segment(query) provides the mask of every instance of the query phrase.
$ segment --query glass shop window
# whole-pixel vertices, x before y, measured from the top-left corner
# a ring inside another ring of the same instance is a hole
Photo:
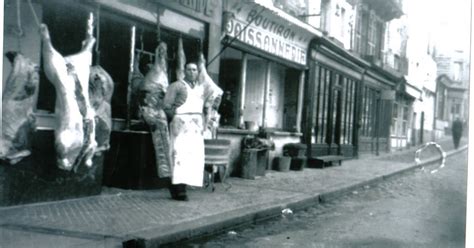
[[[219,83],[224,92],[219,110],[220,118],[220,127],[238,127],[239,123],[239,106],[240,86],[242,56],[242,52],[232,48],[225,49],[220,58]]]
[[[284,85],[284,92],[282,92],[284,100],[283,110],[283,114],[282,129],[289,131],[296,131],[297,121],[297,112],[299,87],[299,83],[301,71],[296,69],[287,67],[285,70],[283,70],[285,78]],[[282,70],[285,67],[281,66]]]
[[[245,79],[243,120],[255,122],[258,126],[262,126],[263,113],[265,94],[267,95],[266,112],[267,128],[276,129],[282,129],[288,131],[292,131],[296,130],[296,119],[298,92],[299,76],[300,71],[285,66],[251,54],[247,54],[247,64],[245,73],[246,77]],[[224,96],[219,109],[221,127],[239,127],[239,118],[241,89],[240,82],[241,78],[243,53],[233,48],[227,48],[221,56],[219,79],[220,86],[224,91]],[[267,81],[267,76],[269,76],[270,85],[265,93],[265,85]]]
[[[362,125],[360,131],[361,136],[370,137],[374,137],[377,135],[375,131],[376,118],[378,118],[377,109],[377,100],[379,97],[379,92],[372,88],[366,86],[363,90],[363,102],[362,111],[361,116],[362,114]]]
[[[96,39],[96,45],[93,51],[93,60],[92,65],[100,65],[108,72],[114,81],[114,91],[111,104],[113,118],[126,118],[127,112],[127,93],[129,82],[131,39],[131,27],[136,26],[135,41],[135,61],[140,72],[145,76],[150,66],[154,62],[155,50],[158,44],[156,25],[101,9],[98,17],[95,7],[68,1],[68,4],[44,3],[43,22],[48,25],[53,45],[58,52],[65,56],[78,52],[81,47],[81,43],[85,36],[87,19],[90,12],[94,13],[95,20],[94,35]],[[166,29],[160,27],[160,37],[167,45],[168,78],[170,83],[176,80],[176,73],[178,40],[181,36],[187,61],[196,61],[202,48],[207,55],[207,47],[203,46],[200,39]],[[38,109],[54,112],[55,98],[55,91],[53,85],[49,83],[40,83],[38,103]],[[45,75],[41,73],[41,82],[47,82]],[[137,119],[137,115],[132,113],[132,119]]]
[[[340,144],[351,144],[353,131],[355,99],[356,81],[338,72],[322,66],[316,66],[318,76],[315,83],[316,89],[315,93],[316,105],[315,114],[316,118],[315,123],[315,141],[318,143],[325,143],[331,136],[331,141]]]

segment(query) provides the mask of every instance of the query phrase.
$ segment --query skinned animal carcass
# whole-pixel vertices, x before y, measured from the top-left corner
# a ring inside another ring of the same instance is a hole
[[[13,52],[7,52],[6,55],[13,67],[7,79],[2,96],[2,129],[0,147],[0,159],[4,160],[11,164],[15,164],[25,157],[31,154],[30,148],[31,142],[31,136],[35,129],[35,119],[33,113],[33,109],[36,104],[39,80],[39,66],[19,53]]]
[[[90,68],[92,61],[92,49],[96,39],[92,35],[92,23],[89,22],[87,34],[86,38],[83,42],[81,51],[76,54],[64,57],[52,47],[49,31],[46,25],[42,23],[41,29],[43,65],[46,76],[56,89],[56,103],[55,112],[56,116],[55,141],[58,167],[65,170],[69,170],[74,169],[75,172],[78,166],[84,161],[87,167],[92,167],[92,160],[97,144],[95,140],[95,124],[94,119],[95,115],[94,110],[89,101],[89,82]]]
[[[166,59],[167,53],[167,47],[164,42],[160,42],[155,52],[155,62],[146,75],[142,86],[140,89],[140,114],[147,125],[150,127],[155,153],[157,169],[159,177],[171,177],[171,162],[169,134],[167,118],[163,108],[163,102],[166,91],[169,84],[168,80]]]
[[[203,54],[201,53],[198,61],[199,73],[198,80],[200,84],[203,84],[204,88],[204,93],[203,97],[204,105],[204,118],[205,134],[205,138],[212,138],[212,137],[218,127],[219,119],[218,109],[222,98],[223,90],[215,84],[211,77],[208,74],[206,68],[206,62]]]
[[[133,72],[131,76],[130,83],[128,87],[128,92],[129,96],[128,98],[129,114],[131,119],[136,119],[141,118],[140,113],[138,108],[139,104],[140,95],[140,89],[142,86],[145,78],[141,71],[140,70],[139,66],[140,58],[142,57],[138,53],[136,57],[135,55],[135,59],[133,67]]]
[[[95,113],[95,140],[98,146],[96,152],[108,150],[110,147],[110,135],[112,128],[111,106],[110,104],[114,88],[114,83],[110,75],[100,66],[93,66],[90,68],[89,87],[89,93],[90,101]]]

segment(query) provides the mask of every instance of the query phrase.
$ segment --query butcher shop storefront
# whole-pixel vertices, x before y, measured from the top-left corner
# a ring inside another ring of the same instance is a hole
[[[220,57],[219,85],[224,91],[223,97],[220,108],[220,127],[218,131],[219,139],[227,139],[232,141],[231,163],[230,170],[232,175],[238,173],[239,160],[242,138],[251,135],[257,135],[273,141],[275,145],[275,149],[269,152],[266,161],[266,169],[270,169],[274,158],[282,155],[282,147],[288,143],[299,143],[301,138],[301,121],[304,79],[307,57],[307,50],[309,42],[315,31],[313,28],[269,4],[261,3],[257,1],[227,1],[224,6],[223,21],[223,39],[222,44],[225,48]]]
[[[184,58],[189,61],[197,61],[201,52],[206,59],[216,57],[220,50],[222,2],[217,0],[198,1],[138,0],[134,1],[104,0],[81,1],[77,0],[23,1],[9,1],[5,1],[5,19],[4,52],[13,51],[3,59],[3,81],[2,94],[8,91],[19,92],[5,84],[16,78],[12,76],[20,65],[18,57],[24,59],[23,66],[28,66],[27,106],[19,124],[15,124],[17,131],[13,132],[11,150],[2,146],[2,163],[0,167],[0,206],[63,199],[98,194],[103,186],[137,189],[162,187],[162,182],[157,176],[153,146],[148,127],[141,122],[133,89],[135,80],[143,78],[154,65],[160,41],[166,44],[165,54],[168,82],[174,82],[179,76],[179,67]],[[53,130],[67,129],[68,120],[74,113],[68,111],[67,104],[70,99],[77,100],[80,131],[82,147],[71,153],[66,152],[78,142],[66,133],[60,143]],[[76,86],[72,91],[66,86],[60,87],[51,75],[62,76],[55,64],[57,54],[46,51],[52,46],[64,59],[68,68],[63,68],[67,75],[74,75],[72,82]],[[211,78],[217,79],[219,71],[219,59],[206,66]],[[91,65],[90,74],[92,83],[87,91],[79,87],[83,80],[89,79],[89,71],[80,71],[84,65]],[[88,148],[93,147],[93,136],[97,140],[95,156],[88,156]],[[87,116],[87,108],[94,109],[95,116]],[[2,118],[3,128],[8,120]],[[58,148],[58,143],[65,147]]]

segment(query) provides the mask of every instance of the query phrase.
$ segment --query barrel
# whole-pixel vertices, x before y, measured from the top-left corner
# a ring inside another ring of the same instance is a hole
[[[204,139],[205,149],[205,165],[214,165],[219,166],[219,177],[221,181],[224,179],[226,171],[224,170],[227,168],[221,168],[222,166],[227,167],[229,162],[230,150],[230,140],[218,139]]]

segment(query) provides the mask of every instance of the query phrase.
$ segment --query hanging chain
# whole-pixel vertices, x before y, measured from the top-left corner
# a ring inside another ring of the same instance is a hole
[[[158,44],[159,44],[161,40],[160,25],[160,10],[158,6],[157,11],[157,17],[156,26],[157,40]]]
[[[22,0],[17,0],[17,30],[16,28],[17,41],[18,51],[21,52],[21,45],[22,37],[24,34],[22,27],[21,18],[21,6],[20,1]]]
[[[39,20],[33,6],[31,2],[31,0],[28,0],[28,3],[32,12],[34,19],[38,27],[39,29],[41,25],[41,23],[39,21]]]
[[[96,23],[95,21],[96,29],[95,27],[96,35],[96,40],[94,52],[95,52],[96,60],[96,65],[100,65],[100,49],[99,45],[100,41],[100,18],[101,6],[99,3],[98,6],[96,10]]]

